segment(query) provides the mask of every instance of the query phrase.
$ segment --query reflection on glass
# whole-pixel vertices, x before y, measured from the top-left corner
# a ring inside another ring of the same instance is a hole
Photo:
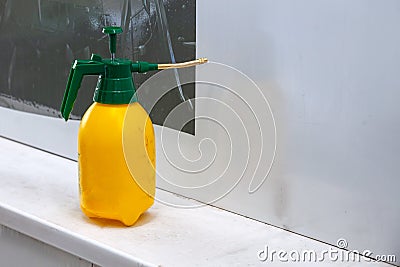
[[[118,41],[117,57],[161,63],[190,60],[195,57],[195,0],[124,0],[0,0],[0,58],[1,62],[0,81],[0,106],[45,115],[58,117],[60,104],[62,99],[69,70],[74,59],[88,59],[93,52],[109,58],[107,38],[101,32],[102,26],[119,25],[125,30]],[[166,94],[153,109],[150,115],[156,124],[163,124],[166,114],[184,99],[194,98],[194,85],[179,85],[175,89]],[[74,107],[74,113],[71,118],[79,119],[91,103],[97,77],[89,76],[83,81],[77,102]],[[135,83],[138,87],[154,73],[135,75]],[[184,127],[187,132],[194,133],[194,121]],[[188,108],[188,112],[194,113],[194,109]],[[179,75],[176,79],[179,84]]]

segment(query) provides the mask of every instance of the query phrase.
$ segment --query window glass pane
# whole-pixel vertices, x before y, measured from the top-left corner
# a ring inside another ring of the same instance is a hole
[[[195,55],[195,0],[129,0],[123,1],[115,0],[0,0],[0,61],[0,106],[55,117],[59,117],[59,109],[64,92],[67,78],[72,62],[76,59],[89,59],[92,52],[109,58],[108,39],[101,32],[102,27],[112,25],[122,26],[124,32],[119,36],[118,43],[117,57],[163,63],[170,62],[175,58],[177,62],[194,59]],[[84,79],[72,113],[72,118],[79,119],[91,103],[97,77],[89,76]],[[171,92],[161,99],[150,114],[155,124],[162,124],[171,109],[182,102],[178,88],[174,88]],[[133,75],[137,87],[155,73]],[[183,92],[186,98],[194,98],[194,85],[183,85]],[[194,121],[184,127],[187,132],[194,133]],[[170,36],[171,46],[167,46]],[[165,17],[161,15],[165,10]],[[195,113],[193,108],[190,112]]]

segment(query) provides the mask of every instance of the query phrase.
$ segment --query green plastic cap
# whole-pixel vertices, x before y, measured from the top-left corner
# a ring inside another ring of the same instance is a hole
[[[126,104],[137,101],[135,94],[136,89],[133,83],[131,68],[131,61],[123,59],[102,59],[105,69],[104,74],[99,77],[93,99],[96,102],[107,104]]]

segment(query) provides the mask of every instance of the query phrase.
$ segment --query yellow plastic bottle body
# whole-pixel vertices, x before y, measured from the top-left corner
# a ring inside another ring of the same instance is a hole
[[[133,225],[142,213],[146,211],[154,203],[155,187],[155,145],[153,125],[148,115],[138,102],[130,104],[113,105],[97,103],[93,103],[82,118],[78,136],[80,203],[82,211],[89,217],[117,220],[128,226]],[[130,115],[125,117],[126,113]]]

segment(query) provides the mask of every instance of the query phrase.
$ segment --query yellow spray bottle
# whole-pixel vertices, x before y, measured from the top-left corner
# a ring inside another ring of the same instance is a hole
[[[85,113],[81,122],[78,135],[78,151],[80,202],[81,209],[89,217],[117,220],[128,226],[133,225],[142,213],[146,211],[154,203],[155,187],[155,143],[153,126],[149,116],[136,99],[135,88],[132,77],[132,72],[142,73],[160,69],[186,67],[208,62],[206,58],[183,63],[173,64],[156,64],[145,62],[132,62],[126,59],[115,58],[116,46],[116,35],[122,32],[121,27],[105,27],[102,32],[110,35],[110,45],[111,59],[102,59],[99,55],[93,54],[90,60],[75,60],[70,72],[61,108],[61,113],[64,119],[68,120],[84,75],[99,75],[98,81],[93,98],[94,102]],[[129,154],[130,166],[134,166],[135,170],[129,169],[124,157]],[[131,114],[126,116],[127,111]]]

